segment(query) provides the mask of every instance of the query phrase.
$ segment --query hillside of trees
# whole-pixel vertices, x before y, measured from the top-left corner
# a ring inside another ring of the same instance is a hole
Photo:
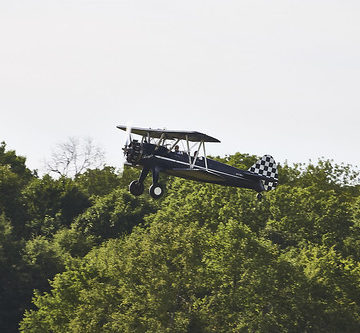
[[[26,166],[26,159],[1,143],[0,148],[0,332],[144,332],[360,332],[360,190],[359,175],[356,168],[326,160],[295,165],[281,165],[279,169],[280,184],[276,190],[266,193],[260,203],[253,191],[200,183],[169,177],[161,179],[167,184],[166,196],[156,202],[147,194],[135,198],[128,191],[128,185],[140,172],[135,169],[126,169],[121,174],[111,165],[87,171],[74,177],[53,177],[49,174],[40,176]],[[258,157],[237,153],[217,159],[243,169],[249,168]]]

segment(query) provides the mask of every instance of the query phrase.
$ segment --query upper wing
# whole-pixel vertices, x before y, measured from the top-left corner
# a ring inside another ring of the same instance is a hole
[[[207,142],[221,142],[217,139],[202,133],[194,131],[185,131],[167,130],[157,129],[145,128],[131,127],[131,133],[137,134],[143,136],[148,135],[153,138],[160,138],[163,134],[163,138],[172,140],[173,139],[177,139],[184,140],[188,139],[189,141],[198,142],[202,141]],[[117,128],[126,131],[126,126],[119,125]]]

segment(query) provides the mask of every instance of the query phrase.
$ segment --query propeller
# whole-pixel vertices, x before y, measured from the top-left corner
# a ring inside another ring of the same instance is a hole
[[[126,148],[128,145],[130,141],[131,143],[131,126],[128,124],[126,128]]]
[[[122,166],[121,164],[120,173],[122,174],[124,172],[126,159],[126,154],[128,150],[128,147],[131,142],[131,130],[132,128],[130,124],[127,124],[126,129],[126,139],[124,147],[122,148],[124,156]]]

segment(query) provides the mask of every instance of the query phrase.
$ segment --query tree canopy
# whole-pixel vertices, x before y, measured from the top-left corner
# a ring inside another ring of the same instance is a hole
[[[262,202],[258,202],[254,193],[249,190],[200,183],[167,177],[167,194],[157,202],[149,196],[132,197],[127,190],[128,182],[138,177],[138,170],[126,169],[121,173],[109,166],[87,170],[71,178],[65,175],[55,179],[47,174],[41,177],[26,167],[26,159],[6,150],[6,144],[2,143],[0,155],[0,329],[7,332],[96,332],[360,332],[360,195],[359,174],[355,167],[337,164],[330,160],[280,166],[280,184],[276,190],[267,192]],[[256,160],[256,156],[237,153],[217,159],[245,170]]]

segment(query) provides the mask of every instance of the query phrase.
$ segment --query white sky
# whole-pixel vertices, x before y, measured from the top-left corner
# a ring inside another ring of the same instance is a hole
[[[5,140],[8,147],[27,157],[29,168],[41,168],[45,158],[49,158],[53,147],[71,136],[83,137],[90,136],[106,151],[108,164],[120,167],[124,135],[115,126],[131,122],[134,126],[199,131],[221,139],[222,143],[207,145],[208,154],[222,155],[240,152],[261,155],[270,152],[278,161],[303,162],[323,156],[342,162],[360,165],[360,1],[302,1],[183,0],[179,1],[121,0],[21,1],[0,0],[0,141]]]

